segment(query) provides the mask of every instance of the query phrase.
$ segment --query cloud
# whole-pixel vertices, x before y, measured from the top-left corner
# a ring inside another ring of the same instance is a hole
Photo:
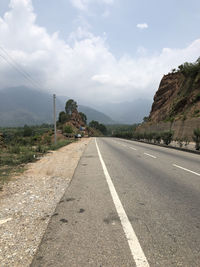
[[[143,23],[135,25],[138,27],[136,28],[143,29],[147,29],[149,27],[147,23]]]
[[[108,6],[113,4],[114,2],[114,0],[70,0],[73,6],[78,9],[82,11],[88,11],[90,5],[101,5],[103,4]]]
[[[149,56],[145,52],[145,48],[139,48],[139,55],[135,58],[127,55],[118,59],[110,50],[105,36],[95,36],[90,30],[80,27],[70,35],[67,42],[60,39],[58,33],[50,35],[45,28],[41,27],[36,24],[36,17],[30,0],[12,0],[10,4],[10,10],[0,20],[0,36],[1,44],[8,52],[11,57],[27,71],[45,90],[53,92],[59,95],[65,95],[83,103],[92,103],[115,102],[130,101],[139,98],[148,97],[152,98],[158,87],[162,75],[186,61],[192,62],[198,58],[200,53],[200,39],[196,40],[186,47],[181,49],[164,48],[159,53]],[[1,87],[5,87],[23,85],[34,86],[12,67],[0,56],[0,83]],[[6,56],[4,52],[0,49],[0,55]]]

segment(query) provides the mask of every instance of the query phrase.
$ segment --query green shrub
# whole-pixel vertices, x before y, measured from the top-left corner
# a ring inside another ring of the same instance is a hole
[[[153,137],[154,139],[154,143],[160,144],[162,138],[161,137],[161,133],[157,132],[156,133],[155,132]]]
[[[196,150],[200,150],[200,128],[196,128],[195,130],[194,128],[193,135],[193,139],[195,142],[195,146]]]
[[[173,132],[171,131],[165,131],[167,132],[163,132],[161,136],[162,136],[162,139],[165,145],[169,145],[171,143],[173,136]]]
[[[67,134],[69,134],[73,133],[73,130],[71,125],[68,125],[64,126],[63,132]]]
[[[9,152],[12,153],[16,154],[20,154],[20,146],[16,144],[16,145],[10,147]]]
[[[24,125],[24,129],[23,136],[26,137],[30,137],[33,133],[33,129],[30,127],[26,125]]]

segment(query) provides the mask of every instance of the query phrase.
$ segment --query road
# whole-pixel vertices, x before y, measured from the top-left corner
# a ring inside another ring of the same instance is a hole
[[[135,266],[139,267],[156,266],[174,266],[195,267],[200,266],[200,156],[195,154],[137,142],[111,138],[98,138],[92,140],[86,149],[78,165],[71,183],[57,207],[52,217],[40,246],[31,266],[120,266]]]

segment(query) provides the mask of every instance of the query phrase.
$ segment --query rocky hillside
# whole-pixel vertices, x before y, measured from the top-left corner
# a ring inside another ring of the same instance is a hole
[[[200,127],[200,58],[194,63],[185,63],[172,71],[173,72],[163,76],[159,87],[154,97],[154,100],[150,114],[148,118],[146,118],[144,123],[138,127],[137,131],[142,132],[151,132],[174,131],[174,138],[189,138],[191,141],[192,139],[194,129]]]
[[[159,88],[155,95],[154,100],[150,114],[149,121],[155,123],[165,121],[183,120],[196,117],[200,117],[200,64],[198,69],[193,72],[183,72],[179,70],[174,73],[166,74],[161,81]]]

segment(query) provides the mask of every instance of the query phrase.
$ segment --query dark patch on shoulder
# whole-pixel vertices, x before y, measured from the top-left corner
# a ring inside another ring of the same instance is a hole
[[[79,211],[79,213],[84,213],[85,211],[85,210],[81,208]]]
[[[109,224],[115,222],[119,222],[120,220],[118,216],[114,215],[112,215],[108,216],[108,217],[103,219],[104,223]]]
[[[137,204],[144,206],[145,206],[145,203],[140,202]]]
[[[67,197],[66,202],[74,201],[76,199],[74,198],[68,198]]]
[[[37,257],[38,262],[39,261],[43,259],[43,256],[38,256],[40,257]]]
[[[68,223],[68,220],[66,219],[61,219],[59,220],[63,223]]]
[[[54,213],[52,216],[52,217],[57,216],[58,216],[58,213]]]

